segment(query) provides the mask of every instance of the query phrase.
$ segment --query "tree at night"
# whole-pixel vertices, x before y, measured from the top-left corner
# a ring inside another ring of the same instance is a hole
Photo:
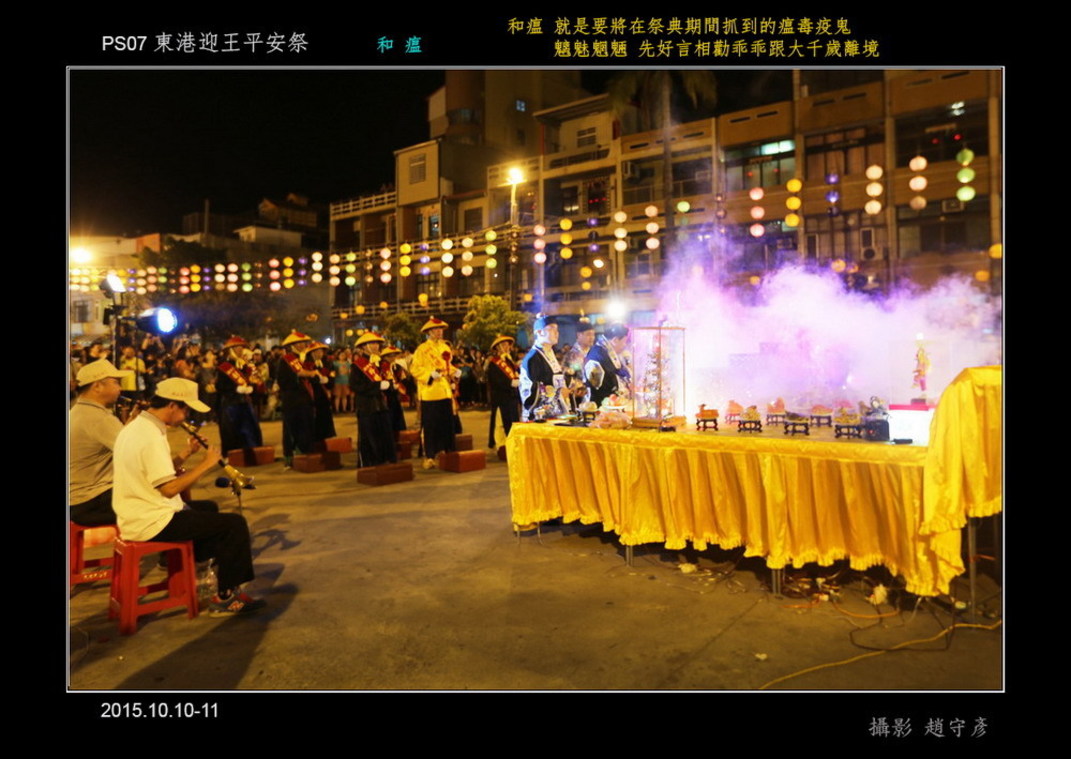
[[[515,335],[519,327],[528,321],[528,314],[511,309],[508,302],[504,298],[493,295],[476,295],[469,300],[468,309],[463,321],[463,326],[457,336],[459,343],[476,347],[486,351],[497,335]]]

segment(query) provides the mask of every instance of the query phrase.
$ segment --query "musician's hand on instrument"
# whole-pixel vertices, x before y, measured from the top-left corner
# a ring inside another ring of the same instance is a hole
[[[187,443],[187,447],[182,457],[185,460],[202,448],[199,441],[193,437],[189,437]]]
[[[384,380],[380,382],[380,389],[385,391],[389,389],[391,384],[388,380]]]
[[[440,371],[436,369],[431,372],[431,378],[435,380],[439,379],[442,375]]]
[[[205,461],[213,465],[219,462],[223,457],[221,448],[211,443],[205,450]]]

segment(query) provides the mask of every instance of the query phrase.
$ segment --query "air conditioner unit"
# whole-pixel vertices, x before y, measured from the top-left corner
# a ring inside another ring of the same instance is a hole
[[[626,162],[622,164],[621,172],[623,179],[638,179],[640,173],[634,162]]]
[[[941,200],[941,209],[942,213],[955,213],[964,211],[964,206],[963,202],[955,198]]]

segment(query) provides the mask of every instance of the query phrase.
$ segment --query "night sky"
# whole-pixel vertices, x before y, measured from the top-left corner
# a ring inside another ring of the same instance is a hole
[[[182,214],[201,210],[207,196],[215,212],[248,212],[264,197],[282,198],[290,191],[306,194],[312,202],[324,203],[376,190],[385,182],[393,181],[393,150],[427,139],[426,97],[443,83],[441,71],[72,71],[70,77],[70,135],[71,225],[73,234],[125,234],[180,231]]]
[[[216,213],[250,213],[263,197],[282,198],[291,190],[322,204],[375,191],[394,179],[393,151],[428,139],[426,98],[444,83],[443,71],[207,70],[77,70],[70,72],[70,206],[72,234],[132,235],[156,232],[180,232],[182,215],[201,210],[206,197]],[[718,72],[721,103],[717,111],[731,110],[758,85],[768,101],[789,97],[789,72],[781,72],[777,88],[758,72]],[[602,91],[613,71],[585,71],[582,84],[594,93]]]

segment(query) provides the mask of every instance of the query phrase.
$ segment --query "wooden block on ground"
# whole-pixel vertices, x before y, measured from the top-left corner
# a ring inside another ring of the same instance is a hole
[[[275,458],[275,451],[274,446],[261,446],[252,449],[254,457],[253,466],[270,464],[274,462]]]
[[[347,453],[354,451],[353,446],[352,439],[345,437],[335,437],[313,442],[313,450],[318,453],[330,452]]]
[[[262,446],[254,448],[234,449],[227,452],[227,460],[230,465],[236,468],[241,469],[274,463],[275,457],[275,451],[274,446]]]
[[[373,486],[379,486],[414,480],[414,476],[412,464],[407,462],[395,463],[357,469],[357,483]]]
[[[336,470],[341,468],[341,462],[340,453],[329,451],[327,452],[293,456],[293,468],[297,471],[308,473],[321,472],[327,470]]]
[[[348,437],[336,437],[327,439],[325,442],[328,451],[343,453],[348,453],[353,452],[354,448],[352,439]]]
[[[293,470],[305,473],[312,473],[325,471],[324,463],[322,458],[322,454],[299,454],[294,456],[293,461]]]
[[[439,453],[437,465],[441,470],[459,473],[486,469],[486,456],[483,450],[475,451],[470,450]]]
[[[470,434],[457,434],[455,437],[455,451],[469,451],[473,450],[473,436]]]
[[[400,443],[408,443],[412,445],[420,443],[420,430],[401,430],[397,432],[397,441]]]

